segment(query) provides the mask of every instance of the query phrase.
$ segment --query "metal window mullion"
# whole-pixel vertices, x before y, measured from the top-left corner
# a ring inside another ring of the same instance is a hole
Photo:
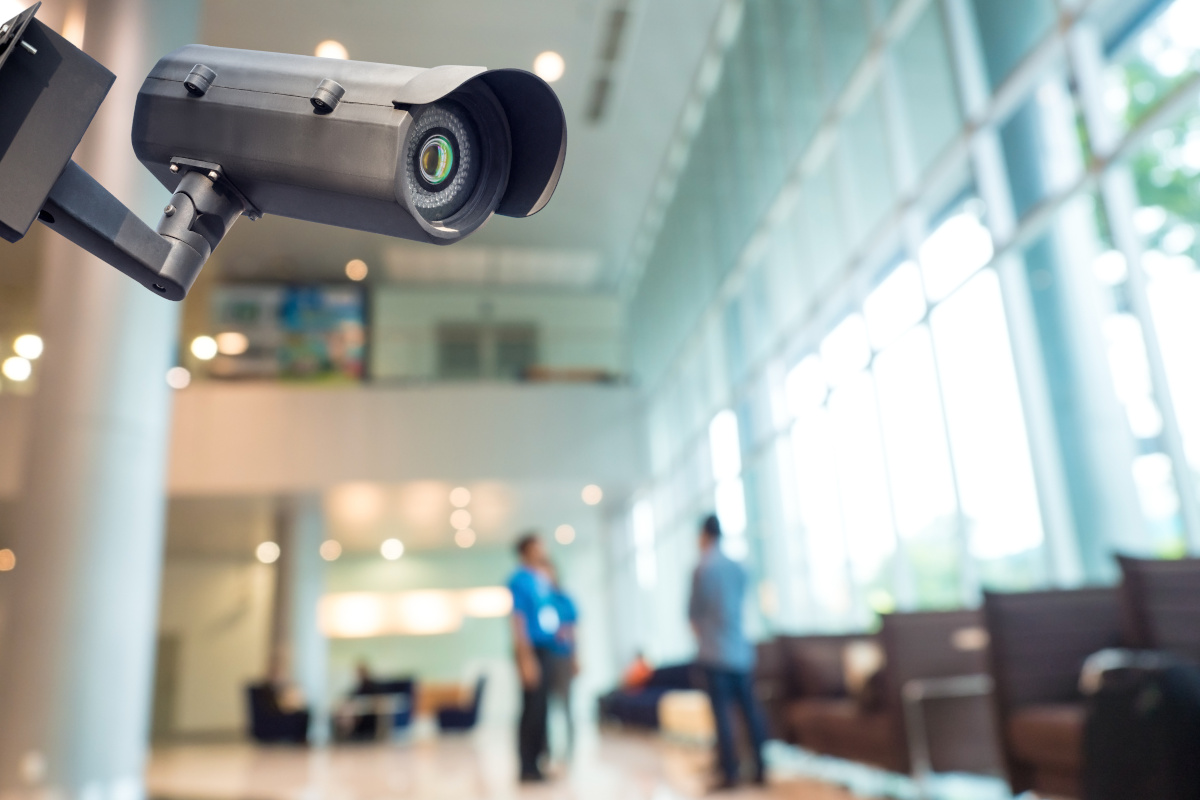
[[[1027,274],[1022,260],[1009,254],[998,259],[994,265],[999,278],[1009,336],[1047,543],[1046,558],[1055,583],[1074,586],[1082,581],[1082,566],[1064,467]],[[955,62],[958,68],[961,99],[969,120],[981,120],[987,118],[990,92],[977,21],[968,0],[943,0]],[[1017,221],[999,136],[994,124],[984,124],[971,135],[970,150],[978,187],[987,208],[987,222],[995,241],[1009,242],[1017,230]]]
[[[1140,322],[1153,390],[1163,419],[1162,441],[1171,460],[1186,536],[1191,550],[1200,551],[1200,502],[1189,462],[1149,297],[1146,277],[1141,267],[1142,245],[1132,225],[1132,216],[1138,206],[1136,188],[1126,163],[1117,163],[1110,165],[1099,181],[1100,200],[1106,211],[1115,246],[1126,258],[1130,305]],[[1097,145],[1098,155],[1108,159],[1122,147],[1122,139],[1119,128],[1103,104],[1103,54],[1100,37],[1091,22],[1081,21],[1068,35],[1070,62],[1078,86],[1089,136]]]

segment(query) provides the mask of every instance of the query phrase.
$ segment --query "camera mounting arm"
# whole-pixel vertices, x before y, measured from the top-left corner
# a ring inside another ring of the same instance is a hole
[[[182,300],[213,250],[236,220],[246,209],[240,197],[227,186],[222,187],[218,170],[187,169],[160,222],[157,231],[153,230],[72,160],[55,183],[38,217],[45,224],[66,238],[167,299]]]
[[[70,161],[52,188],[37,218],[61,235],[158,294],[172,300],[183,300],[213,250],[242,213],[255,219],[259,215],[222,176],[220,167],[178,159],[171,169],[183,176],[155,232],[76,163]]]

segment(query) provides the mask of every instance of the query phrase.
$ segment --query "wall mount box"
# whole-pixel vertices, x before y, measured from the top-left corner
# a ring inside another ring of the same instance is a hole
[[[37,3],[6,23],[0,23],[0,187],[0,237],[12,243],[22,238],[36,219],[115,80],[115,75],[34,17],[41,3]]]

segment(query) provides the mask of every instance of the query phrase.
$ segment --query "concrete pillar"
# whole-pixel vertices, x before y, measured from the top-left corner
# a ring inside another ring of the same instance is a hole
[[[328,645],[318,626],[318,604],[324,591],[325,563],[319,553],[325,530],[323,514],[319,498],[282,498],[277,509],[276,540],[282,550],[277,564],[275,604],[272,626],[271,661],[302,692],[311,711],[310,742],[324,744],[329,738],[330,705],[328,695]]]
[[[156,614],[162,549],[170,396],[163,377],[174,359],[178,309],[61,239],[49,237],[42,273],[40,331],[46,343],[31,428],[14,548],[19,566],[9,576],[9,604],[0,661],[0,798],[85,798],[89,800],[137,800],[141,798],[152,689]],[[136,92],[152,61],[183,38],[194,36],[195,16],[184,13],[193,5],[170,0],[89,0],[85,15],[84,48],[119,77],[76,157],[102,184],[153,223],[167,198],[166,190],[155,189],[132,153],[129,134]]]

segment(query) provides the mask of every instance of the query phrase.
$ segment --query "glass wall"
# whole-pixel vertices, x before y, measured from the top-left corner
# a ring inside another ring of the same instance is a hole
[[[776,631],[861,629],[889,610],[970,606],[984,589],[1016,590],[1112,581],[1114,551],[1170,556],[1200,547],[1200,380],[1195,365],[1200,354],[1200,104],[1200,0],[915,0],[900,2],[764,0],[746,4],[672,198],[649,214],[662,222],[630,289],[630,353],[645,399],[652,480],[640,489],[622,525],[654,532],[609,565],[615,575],[640,576],[652,551],[660,601],[672,604],[655,631],[659,657],[683,657],[691,647],[683,612],[698,520],[714,509],[734,535],[728,552],[744,561],[757,587],[754,622]]]

